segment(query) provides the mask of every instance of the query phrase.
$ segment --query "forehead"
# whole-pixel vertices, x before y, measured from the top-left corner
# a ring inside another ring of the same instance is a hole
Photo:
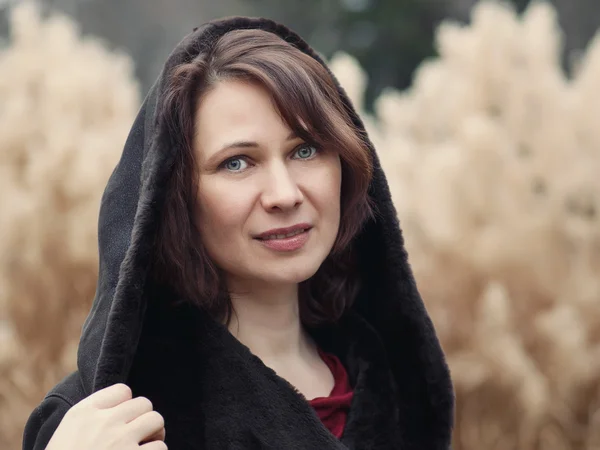
[[[265,142],[271,140],[284,139],[288,136],[290,129],[278,112],[268,92],[259,85],[240,81],[221,81],[201,98],[196,111],[194,141],[200,151],[207,156],[216,151],[223,145],[231,141],[242,140]]]

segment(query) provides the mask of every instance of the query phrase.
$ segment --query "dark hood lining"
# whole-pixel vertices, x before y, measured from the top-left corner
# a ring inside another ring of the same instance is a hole
[[[110,178],[101,203],[99,227],[100,273],[94,305],[84,327],[79,350],[78,365],[85,388],[88,393],[126,379],[136,352],[146,309],[144,291],[153,242],[164,201],[164,193],[174,157],[168,136],[162,124],[163,111],[159,107],[165,81],[164,75],[177,65],[188,61],[227,32],[236,29],[261,29],[274,33],[325,65],[321,58],[297,35],[285,27],[270,20],[236,17],[212,22],[199,28],[185,38],[169,56],[163,72],[145,100],[129,135],[121,160]],[[335,82],[354,123],[362,132],[373,156],[374,176],[369,191],[378,212],[377,218],[366,225],[356,242],[364,286],[353,308],[379,333],[385,347],[401,399],[408,406],[400,415],[408,423],[450,434],[454,398],[448,368],[432,324],[418,292],[408,261],[399,225],[386,180],[373,146],[366,135],[363,125],[343,89]],[[440,441],[449,438],[440,434]]]

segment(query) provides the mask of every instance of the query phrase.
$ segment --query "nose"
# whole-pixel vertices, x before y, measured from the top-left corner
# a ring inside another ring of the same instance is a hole
[[[298,207],[303,201],[304,197],[295,179],[284,163],[271,168],[267,174],[267,180],[261,198],[262,207],[267,211],[288,211]]]

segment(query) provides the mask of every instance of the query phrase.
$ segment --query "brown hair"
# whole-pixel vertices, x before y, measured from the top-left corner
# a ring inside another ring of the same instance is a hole
[[[204,50],[189,62],[176,66],[167,76],[163,108],[164,122],[172,142],[178,149],[166,195],[166,202],[158,232],[152,271],[154,279],[166,284],[182,298],[195,303],[220,320],[230,321],[232,306],[219,270],[209,258],[201,242],[201,231],[194,221],[198,176],[192,142],[197,105],[205,93],[222,80],[244,80],[260,84],[271,94],[274,104],[289,127],[308,143],[337,151],[340,156],[342,167],[341,215],[339,231],[331,253],[314,276],[300,285],[300,309],[303,322],[309,326],[337,320],[356,296],[359,281],[354,272],[352,240],[372,213],[371,204],[367,192],[372,173],[372,159],[362,133],[353,124],[348,110],[341,99],[335,82],[325,67],[319,62],[274,34],[260,30],[237,30],[226,33],[210,48]]]

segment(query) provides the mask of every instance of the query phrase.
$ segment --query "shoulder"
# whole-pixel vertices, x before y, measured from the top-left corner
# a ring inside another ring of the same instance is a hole
[[[23,437],[23,450],[42,450],[44,449],[65,415],[70,408],[85,397],[83,386],[78,372],[73,372],[56,385],[45,397],[41,403],[36,407],[30,415],[25,427]]]

